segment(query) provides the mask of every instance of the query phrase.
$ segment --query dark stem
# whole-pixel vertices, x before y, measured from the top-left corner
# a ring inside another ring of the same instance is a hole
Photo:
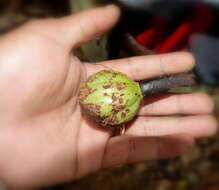
[[[157,79],[144,81],[140,82],[141,89],[143,94],[144,98],[157,95],[160,95],[169,91],[170,89],[179,87],[190,86],[194,84],[195,83],[195,79],[194,75],[190,74],[178,74],[180,75],[175,75],[159,78]]]
[[[137,42],[133,36],[131,34],[127,33],[126,33],[124,37],[124,48],[128,51],[129,55],[129,56],[133,56],[150,55],[155,53],[150,50],[146,48]]]

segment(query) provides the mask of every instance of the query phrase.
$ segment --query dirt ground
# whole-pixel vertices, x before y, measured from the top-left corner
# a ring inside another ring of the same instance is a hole
[[[146,190],[205,190],[219,190],[219,135],[213,136],[215,137],[200,140],[192,151],[187,154],[177,158],[169,160],[151,161],[124,166],[120,166],[93,174],[71,184],[62,185],[62,186],[48,188],[48,189],[71,190],[84,190],[82,189],[91,190],[117,190],[124,189],[129,190],[133,189]],[[69,2],[66,0],[49,0],[45,1],[41,0],[0,0],[0,33],[3,33],[16,26],[24,22],[33,18],[39,18],[51,16],[62,16],[70,13]],[[214,95],[215,101],[219,103],[219,99],[217,95],[219,93],[215,92]],[[219,106],[217,106],[217,111],[215,112],[219,113]]]

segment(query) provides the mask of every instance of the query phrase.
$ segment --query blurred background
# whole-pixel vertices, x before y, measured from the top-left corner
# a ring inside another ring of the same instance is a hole
[[[31,19],[50,17],[58,17],[74,13],[110,2],[116,3],[123,9],[123,15],[119,23],[111,32],[96,40],[78,49],[76,53],[82,60],[91,61],[98,61],[138,55],[146,55],[171,52],[181,50],[191,51],[195,56],[197,61],[197,65],[194,72],[199,80],[199,84],[188,91],[203,91],[209,94],[214,98],[216,105],[215,115],[219,116],[219,91],[218,87],[219,83],[219,32],[218,28],[219,6],[219,1],[214,0],[129,0],[57,0],[0,0],[0,35],[7,32]],[[144,190],[219,190],[219,134],[213,137],[199,140],[193,150],[187,154],[177,158],[168,160],[150,161],[122,166],[117,166],[111,169],[98,172],[73,183],[48,188],[48,190],[84,190],[82,189],[105,190],[135,189]],[[0,185],[0,190],[6,189]]]

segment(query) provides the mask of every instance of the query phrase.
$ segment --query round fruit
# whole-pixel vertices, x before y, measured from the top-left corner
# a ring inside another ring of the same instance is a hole
[[[80,89],[79,96],[79,101],[82,107],[84,112],[92,118],[95,122],[104,127],[112,127],[124,124],[133,119],[137,112],[140,104],[143,97],[139,83],[135,82],[130,79],[123,73],[111,70],[103,70],[97,73],[96,73],[88,78],[82,85]]]
[[[115,129],[120,126],[132,120],[135,116],[140,106],[141,101],[148,98],[152,96],[159,95],[163,94],[169,91],[170,89],[182,86],[189,86],[194,84],[195,80],[193,75],[189,74],[182,74],[163,77],[160,77],[156,79],[142,81],[138,83],[130,79],[123,73],[111,70],[103,70],[99,72],[92,75],[84,82],[80,88],[79,95],[79,101],[82,108],[85,113],[94,121],[100,126],[107,127],[111,129]]]

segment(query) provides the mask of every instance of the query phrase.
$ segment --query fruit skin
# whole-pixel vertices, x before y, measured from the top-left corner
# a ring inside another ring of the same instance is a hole
[[[102,127],[113,128],[121,125],[128,122],[133,119],[137,112],[140,104],[143,98],[141,90],[139,83],[135,82],[130,79],[123,73],[111,70],[103,70],[90,76],[82,85],[79,92],[79,102],[83,110],[88,116]]]

